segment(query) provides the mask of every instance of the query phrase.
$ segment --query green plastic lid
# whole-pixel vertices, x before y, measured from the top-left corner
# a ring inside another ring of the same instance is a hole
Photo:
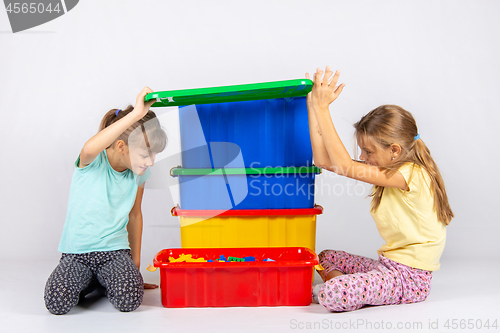
[[[278,81],[262,83],[249,84],[226,86],[206,88],[191,89],[154,92],[146,95],[145,102],[154,99],[158,100],[151,107],[160,107],[177,106],[199,104],[232,102],[256,100],[306,96],[312,89],[312,81],[308,79],[293,79],[295,80]]]
[[[170,170],[170,175],[174,177],[176,176],[211,175],[217,176],[218,175],[234,175],[255,174],[259,175],[282,174],[306,174],[311,173],[318,174],[322,172],[321,168],[314,166],[302,166],[300,167],[277,167],[255,168],[227,168],[213,169],[209,168],[197,169],[187,169],[180,167],[175,167]]]

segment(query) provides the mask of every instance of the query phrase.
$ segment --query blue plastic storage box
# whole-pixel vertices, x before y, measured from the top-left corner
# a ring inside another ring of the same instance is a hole
[[[284,166],[312,166],[312,151],[309,133],[306,97],[296,97],[294,98],[279,98],[271,100],[263,100],[236,102],[192,105],[179,107],[180,129],[182,156],[182,164],[184,168],[219,168],[223,167],[256,168]]]
[[[241,209],[289,209],[310,208],[314,207],[314,185],[315,175],[321,172],[320,168],[314,166],[310,167],[246,168],[198,169],[191,169],[175,168],[171,170],[171,175],[179,178],[180,194],[180,208],[186,210],[218,210]]]

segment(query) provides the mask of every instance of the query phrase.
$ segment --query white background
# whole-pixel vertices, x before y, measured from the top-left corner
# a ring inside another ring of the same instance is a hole
[[[104,113],[112,108],[122,108],[134,103],[137,93],[146,85],[157,91],[295,79],[326,65],[342,70],[341,81],[347,84],[341,96],[330,108],[334,123],[348,150],[352,153],[352,126],[360,117],[381,104],[397,104],[412,112],[418,124],[421,137],[430,149],[443,175],[451,205],[456,217],[450,225],[442,265],[455,260],[467,263],[482,257],[498,266],[500,249],[498,215],[499,156],[496,148],[500,98],[500,1],[494,1],[257,1],[94,1],[86,0],[60,18],[23,32],[12,34],[6,12],[0,8],[0,173],[2,177],[0,197],[0,270],[8,269],[6,263],[45,260],[55,266],[60,255],[57,248],[63,225],[74,162],[84,142],[95,133]],[[315,201],[324,207],[324,214],[318,217],[316,250],[332,248],[375,258],[382,241],[369,214],[369,186],[357,183],[358,194],[353,193],[356,182],[325,172],[317,178],[318,193]],[[157,282],[158,276],[143,270],[158,251],[165,248],[180,247],[179,221],[169,214],[175,200],[168,188],[160,183],[146,190],[143,202],[144,225],[142,267],[146,280]],[[171,140],[165,155],[171,154],[179,145],[176,110],[156,109]],[[159,161],[152,171],[161,178],[173,166]]]

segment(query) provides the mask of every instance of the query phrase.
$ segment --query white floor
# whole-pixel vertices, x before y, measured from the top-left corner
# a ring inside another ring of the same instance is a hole
[[[434,274],[431,294],[425,303],[364,308],[350,313],[329,313],[322,306],[315,304],[305,307],[212,308],[165,309],[160,304],[160,290],[147,290],[142,307],[131,313],[120,313],[104,298],[92,299],[72,309],[68,314],[61,316],[52,315],[44,308],[43,291],[46,279],[55,266],[56,262],[3,262],[0,277],[0,332],[135,332],[227,332],[280,332],[297,331],[380,332],[392,331],[399,332],[458,332],[463,331],[476,332],[482,323],[482,331],[499,331],[500,317],[498,278],[500,274],[499,259],[477,263],[443,260],[441,270]],[[157,272],[145,275],[146,282],[158,282],[159,276]],[[484,328],[489,323],[490,329]]]

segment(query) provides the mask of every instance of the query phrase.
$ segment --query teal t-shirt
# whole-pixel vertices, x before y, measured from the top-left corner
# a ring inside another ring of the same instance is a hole
[[[69,196],[67,214],[58,250],[64,253],[85,253],[97,251],[111,251],[123,249],[129,249],[128,234],[126,227],[129,219],[129,214],[135,202],[138,186],[145,182],[150,174],[149,167],[141,177],[128,169],[122,172],[115,171],[109,164],[106,149],[97,156],[93,162],[83,168],[79,168],[80,155],[75,163],[76,168],[73,174]]]

